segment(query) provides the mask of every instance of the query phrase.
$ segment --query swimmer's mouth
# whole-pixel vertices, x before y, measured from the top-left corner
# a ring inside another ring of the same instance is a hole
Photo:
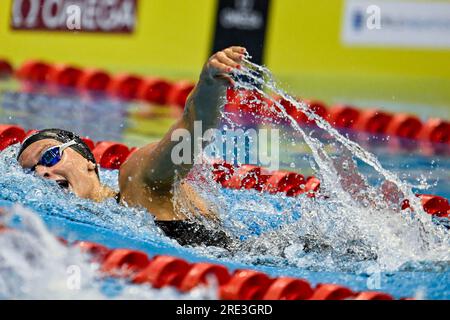
[[[69,184],[67,180],[56,180],[56,182],[58,185],[60,187],[66,190],[70,189],[69,188]]]

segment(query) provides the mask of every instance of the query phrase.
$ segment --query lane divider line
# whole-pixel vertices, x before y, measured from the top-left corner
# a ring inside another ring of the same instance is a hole
[[[243,165],[236,167],[223,161],[217,161],[212,164],[212,173],[213,179],[223,187],[236,190],[247,189],[252,189],[260,192],[277,193],[283,193],[289,196],[297,196],[305,193],[309,197],[316,197],[320,192],[320,181],[317,177],[311,176],[305,178],[301,173],[279,170],[281,171],[268,171],[267,169],[253,165]],[[129,148],[124,144],[112,141],[100,141],[96,143],[85,136],[83,139],[91,149],[98,164],[105,169],[117,169],[138,149],[135,147]],[[437,195],[425,194],[416,194],[421,200],[423,208],[428,214],[443,218],[448,218],[450,214],[450,202],[445,198]],[[19,143],[27,136],[37,130],[30,130],[27,132],[17,125],[0,124],[0,151],[13,144]],[[402,210],[410,208],[409,199],[403,199],[399,205]]]
[[[193,82],[184,80],[174,82],[163,79],[123,73],[112,75],[103,70],[73,66],[66,64],[53,64],[38,60],[27,60],[14,72],[18,79],[42,85],[48,84],[90,92],[102,93],[125,100],[139,100],[151,103],[173,105],[183,108],[189,94],[195,86]],[[336,104],[328,106],[323,101],[298,98],[298,102],[305,102],[309,108],[339,129],[347,129],[358,132],[364,132],[375,135],[388,135],[405,139],[429,142],[433,144],[439,144],[450,145],[450,121],[442,119],[430,118],[423,122],[416,116],[403,113],[395,114],[375,108],[369,109],[362,109],[352,105]],[[251,121],[256,116],[262,116],[281,121],[278,117],[276,108],[270,100],[263,98],[257,91],[229,88],[227,92],[227,102],[225,110],[235,113],[242,112],[245,116],[236,116],[234,120],[241,122]],[[281,103],[289,114],[301,124],[314,125],[314,121],[310,119],[302,112],[296,109],[290,102],[275,96],[274,98]],[[0,60],[0,77],[14,74],[10,63],[5,60]]]

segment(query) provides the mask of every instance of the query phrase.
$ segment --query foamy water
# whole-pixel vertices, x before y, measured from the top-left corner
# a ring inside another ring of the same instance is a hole
[[[288,120],[292,128],[298,132],[310,149],[314,159],[313,167],[317,176],[321,181],[321,191],[327,196],[326,200],[313,200],[300,196],[295,204],[301,213],[301,218],[297,223],[288,224],[281,229],[259,237],[251,244],[245,244],[244,248],[249,249],[244,255],[260,253],[286,257],[290,262],[302,267],[307,266],[320,269],[341,268],[353,270],[361,261],[363,268],[374,263],[380,270],[396,270],[407,261],[450,261],[450,239],[447,230],[433,223],[430,215],[426,214],[412,191],[413,186],[401,180],[392,172],[383,168],[377,157],[342,135],[327,122],[294,98],[278,88],[270,72],[265,68],[246,61],[247,66],[236,73],[244,75],[254,83],[246,82],[239,78],[236,82],[236,87],[256,91],[278,108],[271,107],[271,111],[283,119]],[[404,196],[398,200],[409,199],[412,209],[400,212],[382,197],[381,192],[374,187],[367,184],[367,177],[359,173],[357,165],[353,158],[361,160],[368,165],[395,190]],[[278,101],[273,98],[274,94],[283,98],[302,111],[311,119],[316,121],[318,128],[308,132],[295,121]],[[319,128],[326,131],[333,147],[341,152],[337,158],[314,135]],[[351,182],[358,181],[368,186],[364,189],[360,188],[357,192],[351,192],[348,186],[347,176],[354,176]],[[427,183],[421,180],[415,188],[427,188]],[[261,120],[270,124],[265,118]]]
[[[99,270],[99,264],[89,262],[89,256],[82,253],[77,247],[68,247],[57,240],[53,234],[49,232],[38,215],[20,205],[16,205],[7,210],[3,210],[0,219],[0,224],[13,227],[14,229],[0,232],[0,299],[142,299],[217,299],[216,290],[213,286],[209,287],[199,287],[187,293],[183,294],[173,288],[154,289],[147,285],[134,285],[123,279],[107,279]]]

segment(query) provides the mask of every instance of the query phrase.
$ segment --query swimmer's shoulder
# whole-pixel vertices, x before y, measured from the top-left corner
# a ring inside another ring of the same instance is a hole
[[[122,189],[122,185],[125,186],[133,182],[133,178],[143,178],[143,174],[145,169],[145,159],[149,157],[154,152],[158,142],[154,142],[146,145],[134,151],[120,167],[119,170],[119,184]]]
[[[127,198],[132,199],[137,189],[141,188],[144,184],[145,158],[149,156],[153,152],[157,145],[157,142],[155,142],[147,145],[138,149],[132,153],[124,163],[120,166],[119,170],[119,174],[118,181],[120,193],[121,198]]]

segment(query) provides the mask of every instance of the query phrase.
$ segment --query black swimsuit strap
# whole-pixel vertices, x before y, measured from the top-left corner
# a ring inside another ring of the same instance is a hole
[[[191,221],[179,220],[175,220],[171,221],[155,221],[156,225],[163,230],[166,235],[176,240],[182,245],[197,245],[214,246],[227,248],[231,245],[231,239],[222,231],[218,231],[207,229],[203,224]]]
[[[174,239],[182,245],[198,245],[215,246],[228,248],[231,243],[231,239],[222,231],[213,231],[208,229],[203,225],[199,223],[185,220],[161,221],[155,220],[155,224],[169,237]],[[113,197],[120,204],[120,192]]]
[[[117,192],[115,196],[114,194],[114,198],[119,205],[120,203],[120,198],[121,196],[119,191],[118,194]]]

